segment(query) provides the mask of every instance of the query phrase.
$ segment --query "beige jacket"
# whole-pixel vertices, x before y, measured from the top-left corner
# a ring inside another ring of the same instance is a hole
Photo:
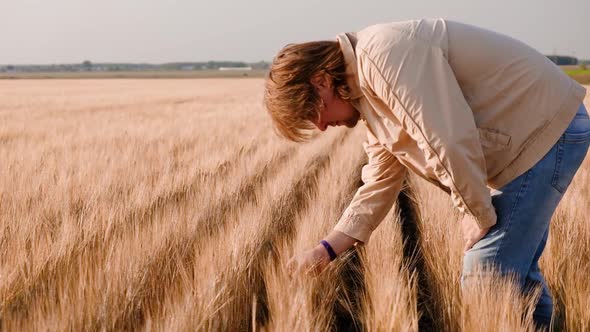
[[[495,225],[497,217],[490,195],[491,189],[498,189],[528,170],[550,150],[570,123],[585,95],[585,89],[566,75],[546,57],[523,43],[504,35],[469,25],[442,19],[423,19],[374,25],[357,32],[337,35],[347,65],[348,81],[353,93],[353,105],[360,113],[367,126],[367,138],[363,145],[369,160],[362,170],[363,185],[359,188],[334,229],[366,243],[396,200],[408,169],[449,193],[453,203],[459,211],[472,216],[481,228]]]

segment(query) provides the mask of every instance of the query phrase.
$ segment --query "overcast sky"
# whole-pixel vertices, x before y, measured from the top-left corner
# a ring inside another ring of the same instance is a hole
[[[510,35],[525,42],[545,54],[555,53],[573,55],[581,59],[590,59],[590,0],[492,0],[488,1],[466,0],[427,0],[331,1],[293,0],[289,1],[253,0],[248,1],[152,0],[0,0],[0,64],[20,64],[79,63],[86,59],[96,62],[142,62],[157,63],[183,61],[229,60],[250,62],[263,60],[270,61],[276,52],[286,43],[335,38],[338,32],[354,31],[375,23],[427,17],[442,17],[476,25]]]

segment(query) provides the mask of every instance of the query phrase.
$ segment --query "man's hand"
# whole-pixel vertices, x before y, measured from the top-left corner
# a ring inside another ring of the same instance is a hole
[[[471,215],[465,214],[461,221],[461,225],[463,237],[465,243],[464,248],[464,252],[472,248],[474,244],[480,240],[487,234],[491,227],[483,228],[485,229],[480,229],[475,220]]]
[[[319,245],[300,254],[293,256],[288,262],[286,267],[288,272],[291,277],[304,273],[308,275],[312,274],[316,275],[323,271],[330,262],[330,258],[326,249],[323,246]]]

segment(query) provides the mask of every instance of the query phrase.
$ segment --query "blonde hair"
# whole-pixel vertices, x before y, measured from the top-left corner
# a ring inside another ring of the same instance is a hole
[[[337,41],[315,41],[303,43],[286,45],[275,57],[265,81],[264,103],[267,111],[272,119],[275,132],[280,136],[296,142],[307,141],[310,137],[310,133],[305,131],[314,129],[315,127],[312,121],[317,118],[322,101],[310,81],[318,73],[327,74],[329,80],[331,80],[335,95],[344,100],[350,100],[350,89],[346,82],[346,66],[343,54]]]

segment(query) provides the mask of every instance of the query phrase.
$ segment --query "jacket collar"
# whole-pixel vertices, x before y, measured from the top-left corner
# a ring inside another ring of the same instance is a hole
[[[363,97],[362,91],[360,89],[359,79],[357,69],[357,61],[355,53],[355,48],[357,40],[356,33],[352,32],[350,33],[341,33],[337,35],[337,39],[340,45],[340,47],[343,53],[346,65],[346,69],[347,83],[351,90],[353,100]]]

